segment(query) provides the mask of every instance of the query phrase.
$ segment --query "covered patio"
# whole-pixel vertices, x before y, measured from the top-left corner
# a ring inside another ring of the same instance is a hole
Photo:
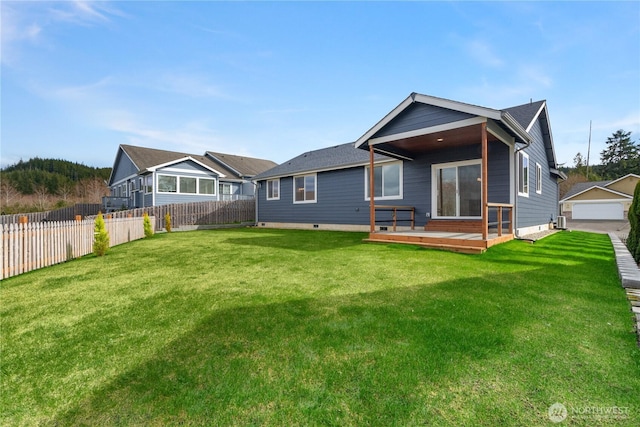
[[[384,128],[407,107],[401,104],[359,140],[355,145],[369,151],[369,190],[370,226],[368,242],[404,243],[467,253],[481,253],[491,246],[514,239],[514,204],[489,200],[489,143],[498,142],[508,146],[512,162],[516,142],[529,144],[527,133],[511,116],[500,111],[465,105],[467,115],[456,120],[406,131],[395,132]],[[415,226],[413,206],[390,206],[375,199],[374,153],[378,153],[408,162],[420,156],[424,157],[443,149],[477,146],[480,159],[465,160],[451,168],[431,163],[433,182],[424,183],[434,188],[431,204],[431,213],[427,213],[427,223],[417,231]],[[392,211],[392,226],[380,227],[376,217],[380,211]],[[411,211],[411,226],[397,227],[396,221],[402,211]],[[514,167],[509,167],[509,181],[514,181]],[[512,202],[515,198],[512,186],[507,198]],[[455,183],[446,182],[445,172],[452,176]],[[474,166],[463,173],[457,170],[468,166]],[[460,178],[465,174],[470,175],[465,182]],[[452,175],[447,169],[453,169]]]

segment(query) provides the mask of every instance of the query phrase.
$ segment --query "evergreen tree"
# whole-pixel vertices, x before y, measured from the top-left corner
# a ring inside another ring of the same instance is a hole
[[[601,160],[603,168],[603,175],[609,179],[616,179],[630,173],[637,173],[640,169],[640,149],[636,144],[636,142],[631,140],[631,132],[626,132],[623,130],[619,130],[606,140],[607,147],[601,153]]]
[[[104,256],[109,248],[110,238],[107,230],[105,224],[104,219],[101,213],[95,218],[94,230],[94,234],[93,251],[96,256]]]

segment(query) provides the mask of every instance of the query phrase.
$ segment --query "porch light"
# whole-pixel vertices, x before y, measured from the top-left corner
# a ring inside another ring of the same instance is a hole
[[[435,141],[439,142],[443,142],[443,138],[437,138],[437,140]]]

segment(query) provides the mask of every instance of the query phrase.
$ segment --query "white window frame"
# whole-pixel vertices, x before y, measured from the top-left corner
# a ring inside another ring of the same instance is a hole
[[[537,195],[542,193],[542,168],[540,164],[536,162],[536,191]]]
[[[403,199],[403,162],[399,161],[397,162],[390,162],[377,165],[374,165],[374,170],[379,167],[382,168],[383,180],[382,191],[383,189],[383,196],[374,196],[375,200],[399,200]],[[385,172],[385,167],[391,166],[393,165],[399,165],[399,195],[384,196],[384,192]],[[365,166],[364,169],[365,174],[364,179],[365,179],[364,184],[365,192],[364,197],[366,201],[370,201],[369,174],[369,166]]]
[[[521,150],[518,154],[518,196],[529,197],[529,186],[530,170],[530,166],[529,155]],[[526,167],[526,178],[525,176],[524,159],[526,159],[527,166]]]
[[[217,194],[217,180],[214,178],[198,178],[197,181],[197,193],[198,195],[207,196],[216,196]],[[201,190],[201,180],[213,181],[213,193],[202,193]]]
[[[179,177],[175,175],[162,174],[158,174],[157,177],[158,184],[156,188],[157,188],[157,193],[162,194],[179,194]],[[174,178],[176,181],[176,190],[175,192],[169,191],[161,191],[159,184],[161,177],[167,177]]]
[[[476,220],[482,217],[482,206],[484,206],[484,201],[482,198],[482,190],[480,194],[481,213],[477,216],[462,216],[458,215],[454,216],[439,216],[437,212],[438,200],[437,201],[438,194],[437,190],[438,186],[437,182],[438,176],[438,171],[442,169],[463,167],[465,166],[480,165],[480,176],[483,177],[482,163],[482,159],[472,159],[470,160],[433,164],[432,165],[432,186],[431,190],[432,196],[432,211],[431,215],[433,219],[462,219],[460,220],[469,219]],[[459,200],[459,191],[457,188],[456,192],[458,197],[456,204],[456,210],[458,214],[460,209]],[[458,186],[458,181],[456,185]]]
[[[144,177],[143,188],[144,186],[144,194],[149,194],[153,193],[153,174],[149,174]]]
[[[280,179],[278,178],[279,179],[275,179],[267,180],[266,183],[266,200],[280,200]],[[275,193],[277,194],[273,197],[273,191],[274,187],[276,189]],[[295,179],[294,181],[294,187],[295,185]],[[271,187],[270,189],[270,185],[271,183]]]
[[[293,189],[293,194],[292,196],[294,205],[295,204],[317,203],[317,197],[318,199],[317,190],[317,173],[312,173],[314,174],[309,174],[293,176],[293,181],[292,185]],[[296,201],[296,178],[303,178],[304,186],[304,192],[303,192],[305,199],[300,201]],[[306,178],[312,176],[314,179],[314,186],[313,191],[314,195],[314,199],[307,200],[306,197],[307,190],[306,185]]]

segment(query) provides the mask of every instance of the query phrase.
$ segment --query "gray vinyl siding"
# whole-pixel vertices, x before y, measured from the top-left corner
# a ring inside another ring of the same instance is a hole
[[[260,187],[258,191],[258,222],[266,222],[326,224],[369,225],[369,201],[365,199],[365,168],[362,166],[351,168],[317,173],[317,188],[316,203],[293,204],[293,177],[280,178],[280,200],[266,200],[266,181],[260,181]],[[416,209],[416,227],[423,227],[427,220],[427,213],[432,214],[431,199],[431,172],[433,164],[445,163],[476,159],[480,157],[479,145],[459,147],[424,153],[413,161],[403,161],[403,199],[377,201],[376,205],[389,205],[412,206]],[[507,146],[501,143],[493,142],[489,146],[489,198],[491,202],[509,203],[509,151]],[[379,210],[376,214],[376,220],[390,220],[390,213]],[[400,213],[398,218],[409,218],[408,213]],[[399,225],[410,225],[407,221]],[[378,226],[389,224],[379,222]]]
[[[532,143],[523,151],[529,155],[529,197],[518,196],[517,205],[517,228],[539,225],[548,223],[550,219],[556,220],[558,208],[558,191],[557,178],[551,174],[549,164],[544,145],[540,121],[538,120],[532,127],[529,132],[532,137]],[[542,194],[536,194],[536,163],[541,164],[542,176]],[[520,167],[516,162],[516,168]]]
[[[372,137],[374,138],[431,127],[475,117],[475,116],[465,113],[435,106],[418,103],[415,103],[406,109],[380,130]]]
[[[120,152],[112,174],[112,184],[118,183],[120,181],[130,176],[138,173],[138,169],[124,152]]]

